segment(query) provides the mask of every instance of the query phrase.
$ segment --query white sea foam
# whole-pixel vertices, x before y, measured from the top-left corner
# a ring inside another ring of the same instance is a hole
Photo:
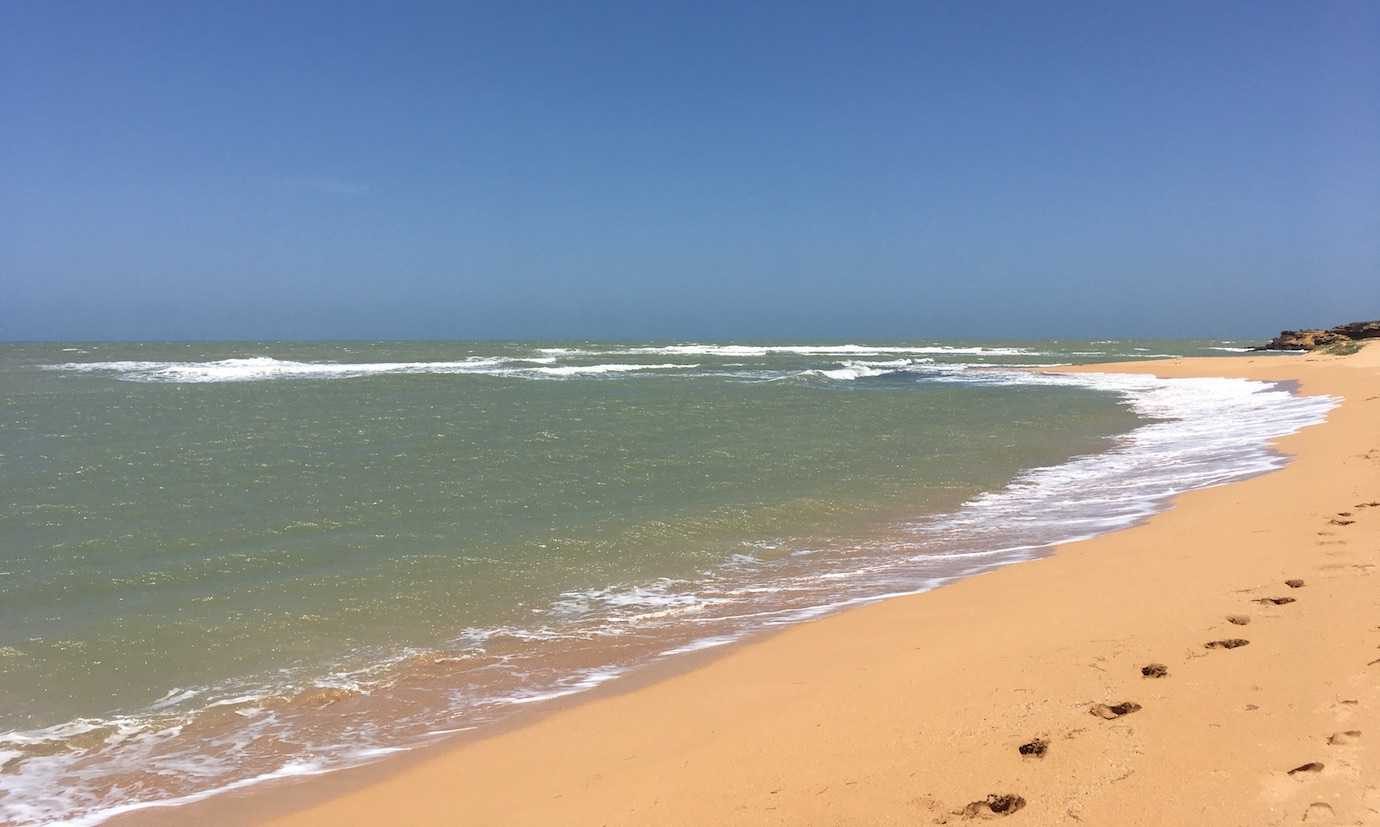
[[[508,358],[476,357],[458,361],[350,363],[292,361],[260,356],[201,362],[149,361],[72,362],[48,366],[51,370],[109,374],[118,379],[140,382],[203,383],[304,379],[344,379],[383,375],[414,374],[452,375],[486,375],[536,378],[551,377],[592,376],[633,372],[695,368],[696,364],[627,364],[623,363],[584,365],[552,366],[556,357]]]
[[[725,634],[698,638],[687,643],[667,649],[660,653],[660,657],[674,656],[718,647],[733,643],[741,639],[743,634]]]
[[[257,355],[205,361],[150,360],[74,361],[46,365],[47,370],[104,375],[130,382],[202,383],[346,379],[394,375],[480,375],[540,379],[611,376],[655,371],[692,370],[701,366],[694,362],[601,361],[612,357],[702,357],[723,358],[818,357],[853,357],[832,367],[806,372],[795,366],[787,374],[764,365],[754,366],[759,378],[769,379],[805,373],[835,379],[865,378],[937,358],[1037,357],[1045,354],[1028,347],[1006,346],[809,344],[789,345],[691,344],[655,346],[554,347],[537,348],[525,355],[475,356],[454,360],[382,362],[304,361]],[[719,364],[715,369],[744,367],[744,362]],[[909,357],[865,361],[865,357]]]
[[[518,692],[501,699],[500,703],[512,705],[523,705],[541,702],[584,692],[615,679],[626,672],[626,668],[607,667],[579,671],[556,682],[555,686],[542,690]]]
[[[448,373],[485,372],[506,364],[507,360],[491,358],[475,358],[458,361],[434,362],[356,363],[304,362],[257,356],[200,362],[138,361],[72,362],[51,366],[57,370],[91,373],[107,373],[128,381],[201,383],[206,382],[235,382],[286,379],[353,378],[373,375],[405,373]]]
[[[592,375],[658,370],[681,370],[697,368],[699,364],[665,363],[656,364],[609,364],[581,365],[535,368],[532,372],[548,376],[569,376]]]
[[[671,370],[690,371],[701,366],[693,362],[659,362],[599,361],[611,357],[686,357],[770,359],[774,357],[847,357],[831,367],[804,368],[797,366],[772,368],[770,362],[756,364],[742,373],[753,379],[777,379],[803,375],[838,380],[850,380],[885,375],[890,371],[910,369],[934,359],[1017,357],[1028,359],[1058,355],[1087,357],[1119,355],[1106,351],[1046,351],[1024,346],[805,344],[774,345],[687,343],[653,346],[545,347],[520,355],[471,356],[457,360],[386,362],[302,361],[257,355],[207,361],[156,361],[150,360],[74,361],[44,366],[57,371],[108,375],[119,380],[137,382],[198,383],[344,379],[406,374],[427,375],[481,375],[538,379],[554,379],[609,376]],[[1141,358],[1167,357],[1179,354],[1151,352],[1149,348],[1136,347],[1121,356]],[[724,369],[748,367],[743,362],[719,363],[700,376],[728,376]],[[1248,348],[1213,346],[1214,350],[1241,352]],[[894,357],[868,360],[864,357]]]
[[[193,803],[224,793],[257,785],[269,781],[293,777],[319,775],[328,772],[332,769],[313,762],[291,761],[276,770],[241,779],[202,791],[172,798],[117,804],[93,810],[76,817],[32,822],[45,824],[49,827],[92,827],[117,816],[148,809],[172,807]]]
[[[1036,351],[1023,347],[956,346],[942,345],[879,345],[875,346],[850,344],[835,345],[724,345],[695,343],[648,347],[636,347],[614,352],[634,355],[694,355],[724,357],[758,357],[772,355],[824,356],[857,356],[903,354],[926,354],[996,356],[1037,355]]]
[[[936,344],[916,345],[901,344],[889,345],[829,344],[739,344],[684,343],[667,345],[622,347],[612,346],[572,348],[563,347],[539,348],[540,353],[561,357],[608,355],[633,355],[698,356],[728,358],[763,357],[776,355],[795,356],[875,356],[913,354],[919,355],[982,356],[1013,356],[1040,355],[1040,351],[1022,346],[972,346]]]
[[[150,709],[163,709],[175,706],[200,695],[200,690],[196,689],[186,689],[174,688],[157,701],[151,705]]]
[[[818,376],[838,380],[851,380],[888,375],[917,365],[931,362],[931,359],[899,359],[886,361],[865,361],[857,360],[841,362],[838,367],[830,369],[813,369],[802,371],[797,375]]]

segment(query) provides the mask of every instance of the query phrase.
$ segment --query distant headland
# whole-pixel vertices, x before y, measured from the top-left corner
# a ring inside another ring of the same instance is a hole
[[[1268,343],[1253,349],[1264,351],[1280,350],[1291,351],[1307,351],[1340,347],[1349,349],[1359,340],[1374,338],[1380,338],[1380,320],[1349,322],[1329,329],[1284,330]]]

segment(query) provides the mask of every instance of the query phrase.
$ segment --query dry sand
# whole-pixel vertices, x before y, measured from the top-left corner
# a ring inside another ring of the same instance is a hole
[[[1251,825],[1380,822],[1380,505],[1361,505],[1380,500],[1380,344],[1354,355],[1167,360],[1093,368],[1174,376],[1231,376],[1299,380],[1302,392],[1337,394],[1345,399],[1324,424],[1284,439],[1278,447],[1296,457],[1284,471],[1179,497],[1171,509],[1138,527],[1060,548],[1054,556],[973,578],[926,594],[877,604],[798,626],[624,692],[602,692],[486,738],[367,768],[132,818],[163,823],[274,823],[295,827],[422,824],[929,824],[991,818],[1017,825]],[[1019,794],[1025,806],[1005,817],[969,804],[992,794]],[[1111,720],[1089,713],[1092,706],[1129,701],[1142,708]],[[1017,747],[1038,737],[1048,742],[1044,757],[1021,756]],[[1248,639],[1238,648],[1206,648],[1208,641]],[[1151,662],[1168,667],[1164,678],[1141,676]],[[1271,596],[1296,598],[1285,606],[1258,603]]]

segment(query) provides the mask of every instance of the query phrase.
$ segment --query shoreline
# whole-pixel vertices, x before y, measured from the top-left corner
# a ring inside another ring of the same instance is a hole
[[[1167,768],[1117,758],[1115,746],[1149,728],[1170,704],[1133,698],[1146,709],[1132,717],[1107,723],[1087,715],[1087,704],[1128,700],[1089,691],[1092,670],[1133,695],[1175,695],[1194,669],[1251,660],[1264,646],[1204,654],[1187,638],[1179,655],[1164,648],[1142,657],[1169,664],[1170,677],[1148,683],[1137,674],[1103,671],[1135,656],[1120,638],[1082,639],[1072,616],[1098,612],[1128,640],[1165,631],[1148,624],[1156,609],[1107,602],[1119,584],[1107,546],[1145,554],[1143,534],[1205,534],[1204,521],[1243,523],[1223,503],[1280,522],[1278,480],[1311,468],[1337,457],[1298,447],[1335,433],[1379,387],[1373,348],[1352,357],[1222,357],[1095,365],[1058,371],[1142,372],[1165,376],[1235,376],[1302,383],[1302,393],[1333,393],[1345,399],[1324,424],[1280,440],[1276,447],[1297,456],[1284,470],[1177,496],[1169,509],[1135,526],[1057,549],[1022,566],[1008,566],[925,593],[875,603],[655,666],[602,688],[547,704],[496,729],[309,781],[228,793],[197,803],[120,815],[105,823],[257,823],[282,815],[286,824],[434,822],[466,815],[466,823],[868,822],[958,820],[954,812],[990,793],[1014,792],[1027,800],[1022,823],[1065,823],[1076,809],[1051,807],[1050,800],[1077,801],[1079,817],[1096,824],[1107,800],[1139,801],[1143,822],[1121,816],[1116,823],[1179,823],[1144,808],[1155,793],[1135,789],[1131,777],[1159,778]],[[1221,796],[1209,820],[1182,823],[1264,823],[1247,812],[1273,814],[1290,796],[1253,811],[1251,795]],[[1110,766],[1130,767],[1131,774],[1093,795],[1071,796],[1058,763],[1075,762],[1077,778],[1094,782]],[[1264,631],[1267,614],[1282,623],[1290,606],[1268,610],[1237,600],[1259,625],[1235,627],[1197,611],[1215,633]],[[1151,571],[1154,578],[1192,576],[1193,564],[1221,569],[1222,559],[1202,560],[1180,552],[1175,572]],[[1020,759],[1015,746],[1041,733],[1052,742],[1046,759]],[[1370,473],[1355,501],[1380,498],[1380,465],[1371,462],[1356,469]],[[1158,593],[1188,618],[1206,598]],[[1378,508],[1345,528],[1368,537],[1380,520]],[[1036,656],[1077,651],[1100,666]],[[1322,576],[1304,561],[1289,562],[1310,585]],[[849,682],[852,672],[882,677],[880,683]],[[1160,794],[1181,795],[1182,779],[1160,787]],[[1066,688],[1037,700],[1034,685]],[[1336,782],[1338,770],[1324,769],[1314,781]],[[992,699],[985,711],[970,708],[974,697]],[[974,724],[994,726],[983,745]],[[1201,759],[1213,752],[1199,743],[1188,750]],[[1244,567],[1263,563],[1223,554]],[[937,666],[943,674],[930,682],[921,678]],[[1243,500],[1247,487],[1271,489]],[[1223,736],[1234,755],[1241,739]],[[1263,589],[1259,574],[1243,587]],[[1031,604],[1033,593],[1059,596]]]

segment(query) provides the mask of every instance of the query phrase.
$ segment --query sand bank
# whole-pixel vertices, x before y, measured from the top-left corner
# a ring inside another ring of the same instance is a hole
[[[1048,558],[995,571],[932,592],[852,610],[731,649],[691,670],[643,680],[630,691],[599,693],[492,736],[369,767],[168,810],[144,811],[114,823],[270,823],[300,827],[351,824],[926,824],[996,817],[1011,824],[1167,825],[1380,824],[1380,504],[1380,447],[1380,345],[1355,355],[1192,359],[1095,366],[1097,370],[1299,381],[1301,392],[1336,394],[1344,400],[1324,424],[1284,439],[1278,447],[1296,458],[1286,469],[1244,482],[1186,494],[1168,511],[1137,527],[1061,548]],[[1005,817],[969,805],[992,794],[1021,796],[1025,806]],[[1095,704],[1140,706],[1117,718],[1089,714]],[[1048,744],[1043,757],[1023,756],[1017,748],[1038,738]],[[1166,667],[1163,678],[1141,675],[1150,663]],[[1210,642],[1235,639],[1247,645],[1207,648]]]

